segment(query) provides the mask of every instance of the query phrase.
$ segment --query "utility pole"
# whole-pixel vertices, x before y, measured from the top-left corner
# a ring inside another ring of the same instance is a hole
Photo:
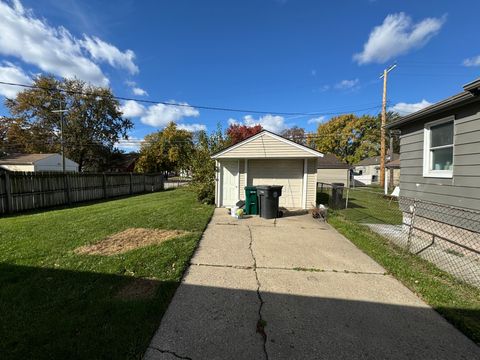
[[[60,106],[59,104],[60,109],[58,110],[52,110],[52,113],[60,113],[60,141],[61,145],[62,165],[62,172],[64,173],[66,172],[65,159],[64,137],[63,135],[64,131],[64,122],[63,113],[67,111],[66,109],[62,109],[62,102],[60,98]]]
[[[384,188],[385,182],[385,160],[386,150],[385,137],[386,115],[387,93],[387,80],[389,72],[393,70],[398,65],[394,64],[388,68],[384,69],[383,74],[379,77],[382,78],[383,76],[383,92],[382,103],[381,126],[381,147],[380,152],[381,150],[380,159],[380,186]]]

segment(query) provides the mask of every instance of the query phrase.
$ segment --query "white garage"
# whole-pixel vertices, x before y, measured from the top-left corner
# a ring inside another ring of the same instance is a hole
[[[239,200],[245,200],[244,186],[249,185],[283,185],[283,190],[280,199],[280,206],[287,208],[301,208],[306,209],[315,206],[316,196],[317,168],[317,158],[324,156],[317,151],[284,138],[268,131],[265,130],[212,156],[216,161],[216,205],[220,207],[231,207]]]

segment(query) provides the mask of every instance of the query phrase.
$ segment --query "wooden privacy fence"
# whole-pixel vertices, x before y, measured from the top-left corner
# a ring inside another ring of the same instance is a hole
[[[164,179],[162,174],[111,173],[64,173],[40,172],[2,172],[0,176],[0,214],[13,213],[36,209],[58,206],[128,195],[159,191],[164,189]]]

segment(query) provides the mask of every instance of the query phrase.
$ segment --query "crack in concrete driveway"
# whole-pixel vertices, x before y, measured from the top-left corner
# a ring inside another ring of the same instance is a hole
[[[255,272],[255,276],[257,284],[257,289],[256,291],[258,299],[260,303],[258,311],[258,318],[256,331],[262,336],[263,340],[263,349],[266,360],[270,359],[269,358],[268,353],[266,347],[268,337],[265,328],[266,322],[262,315],[262,309],[264,305],[264,301],[261,294],[260,290],[261,286],[260,281],[258,277],[256,260],[255,255],[253,249],[253,238],[250,227],[248,227],[249,231],[250,239],[249,247],[253,261],[253,271]]]
[[[188,269],[145,355],[145,359],[173,359],[177,358],[218,360],[223,359],[410,359],[468,359],[479,358],[479,348],[365,254],[327,224],[319,222],[306,215],[278,219],[274,222],[256,217],[240,220],[229,217],[224,209],[216,209],[214,216],[205,231]]]

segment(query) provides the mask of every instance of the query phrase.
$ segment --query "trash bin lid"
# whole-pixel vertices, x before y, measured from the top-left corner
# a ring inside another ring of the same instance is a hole
[[[257,186],[245,186],[244,189],[247,190],[256,190],[257,188]]]
[[[284,187],[281,185],[259,185],[255,188],[265,190],[276,190],[281,189]]]

